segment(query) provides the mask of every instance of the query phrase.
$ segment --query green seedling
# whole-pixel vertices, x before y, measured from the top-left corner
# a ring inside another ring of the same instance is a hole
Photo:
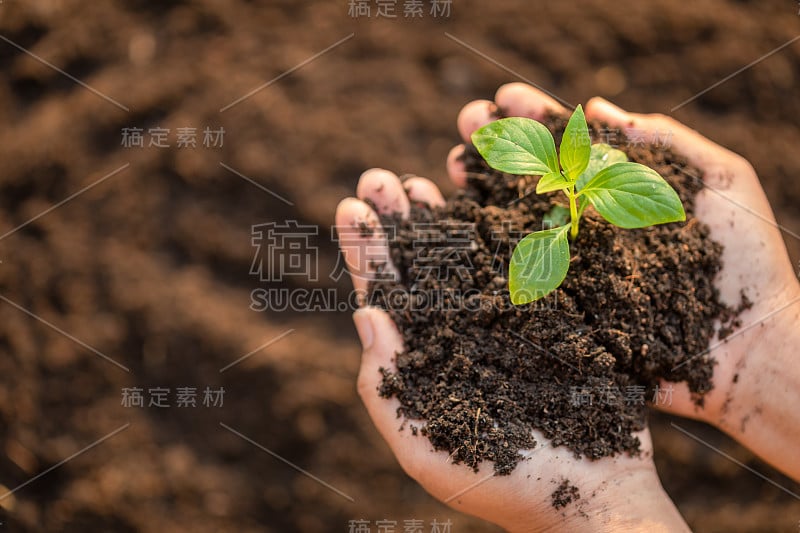
[[[685,220],[685,213],[678,194],[658,173],[646,166],[629,161],[624,153],[606,144],[591,144],[588,126],[580,104],[569,119],[557,154],[553,136],[543,124],[528,118],[504,118],[488,124],[472,134],[472,142],[489,165],[496,170],[516,175],[541,176],[535,190],[537,194],[562,190],[568,199],[568,208],[556,205],[545,218],[545,223],[556,227],[532,233],[521,240],[513,252],[509,268],[509,289],[512,303],[519,305],[538,300],[558,288],[566,277],[570,261],[569,237],[573,240],[578,236],[580,218],[589,204],[607,221],[619,227],[629,229]]]

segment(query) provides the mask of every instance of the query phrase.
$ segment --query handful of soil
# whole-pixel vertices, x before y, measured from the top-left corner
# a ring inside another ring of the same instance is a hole
[[[496,474],[509,474],[522,457],[518,451],[537,446],[530,430],[537,429],[555,446],[564,445],[577,455],[595,459],[624,452],[638,455],[641,442],[632,434],[646,426],[647,402],[669,401],[669,390],[658,389],[659,379],[687,383],[699,403],[710,388],[714,360],[706,353],[717,318],[728,328],[735,324],[735,312],[721,303],[713,281],[721,266],[721,245],[710,239],[708,227],[694,218],[694,197],[703,186],[698,169],[687,167],[687,161],[666,147],[627,142],[620,133],[620,147],[630,159],[655,169],[677,190],[686,211],[687,221],[629,231],[612,226],[589,208],[583,217],[579,237],[570,243],[572,260],[567,278],[559,289],[533,304],[515,306],[510,303],[507,282],[509,260],[517,242],[528,233],[542,229],[545,216],[561,199],[559,193],[535,194],[536,178],[507,175],[490,169],[471,146],[464,157],[469,175],[467,187],[438,209],[415,205],[408,220],[384,216],[383,224],[394,229],[390,257],[400,274],[397,280],[372,282],[369,303],[387,309],[403,335],[406,351],[396,356],[397,372],[385,370],[380,395],[400,399],[399,415],[411,420],[412,430],[428,437],[435,448],[476,469],[482,460],[494,460]],[[563,117],[549,117],[545,122],[559,144],[566,122]],[[600,123],[589,127],[599,132]]]

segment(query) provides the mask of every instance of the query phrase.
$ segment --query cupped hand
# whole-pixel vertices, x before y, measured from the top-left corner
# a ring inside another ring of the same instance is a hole
[[[596,460],[578,459],[566,448],[552,448],[540,433],[533,432],[538,444],[535,449],[524,452],[526,456],[509,476],[494,476],[492,463],[484,462],[477,473],[463,465],[452,465],[446,452],[433,450],[428,439],[401,428],[403,420],[398,417],[399,400],[381,398],[377,392],[382,379],[381,368],[395,370],[395,356],[404,350],[401,336],[389,315],[380,309],[365,307],[355,312],[354,319],[363,347],[362,361],[358,379],[358,391],[373,421],[406,472],[434,496],[453,508],[497,524],[511,531],[558,531],[685,530],[686,526],[660,486],[652,459],[652,448],[649,430],[637,434],[642,444],[642,454],[638,457],[623,455]],[[372,169],[362,175],[357,188],[357,198],[347,198],[340,203],[335,216],[340,245],[352,278],[354,290],[364,292],[377,271],[392,273],[385,233],[381,228],[378,215],[365,200],[369,201],[383,214],[409,215],[411,201],[439,205],[445,202],[437,187],[428,179],[413,177],[402,183],[396,175],[386,170]],[[581,498],[561,510],[553,507],[551,495],[563,479],[578,487]],[[488,102],[468,105],[459,120],[459,128],[464,135],[481,124],[464,122]],[[456,162],[450,158],[448,165],[457,184],[460,180]],[[533,115],[543,112],[546,107],[533,108]]]
[[[692,166],[702,171],[702,176],[689,175],[694,179],[702,179],[704,186],[695,199],[695,217],[710,227],[710,237],[723,245],[723,267],[715,282],[722,302],[733,308],[739,306],[743,293],[753,305],[740,314],[741,325],[724,340],[713,338],[706,353],[716,360],[712,380],[715,387],[704,396],[702,406],[695,402],[685,383],[670,384],[673,391],[671,402],[658,403],[657,408],[710,423],[725,431],[788,475],[800,480],[800,456],[789,451],[800,437],[800,423],[793,407],[800,399],[800,373],[795,356],[800,335],[797,326],[800,319],[800,288],[773,213],[754,169],[744,158],[716,144],[672,118],[663,115],[629,113],[600,98],[592,98],[585,107],[586,119],[600,121],[623,132],[633,130],[644,139],[659,136],[670,140],[673,151],[686,157]],[[494,103],[485,100],[473,101],[464,107],[458,118],[458,129],[467,143],[473,131],[494,119],[494,111],[499,107],[505,115],[538,118],[545,112],[564,114],[568,111],[550,97],[525,84],[513,83],[499,88]],[[466,178],[465,165],[458,159],[465,149],[463,144],[452,148],[447,161],[448,172],[454,183],[464,185]]]

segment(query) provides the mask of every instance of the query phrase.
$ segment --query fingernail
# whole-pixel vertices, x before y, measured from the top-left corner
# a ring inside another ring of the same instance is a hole
[[[359,309],[353,313],[353,318],[357,332],[364,350],[368,350],[372,346],[374,338],[374,330],[372,321],[368,311],[364,309]]]

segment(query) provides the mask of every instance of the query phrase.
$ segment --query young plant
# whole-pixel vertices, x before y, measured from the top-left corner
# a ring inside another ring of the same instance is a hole
[[[626,154],[606,144],[592,144],[583,110],[580,104],[569,119],[557,154],[553,136],[543,124],[528,118],[504,118],[488,124],[472,134],[472,142],[489,165],[496,170],[512,174],[541,176],[536,187],[536,194],[562,190],[568,199],[568,209],[557,205],[545,218],[558,227],[532,233],[521,240],[513,252],[509,268],[509,287],[512,304],[520,305],[540,299],[560,286],[567,274],[570,261],[569,237],[574,240],[578,235],[580,218],[588,205],[592,205],[605,220],[619,227],[629,229],[685,220],[685,213],[677,193],[657,172],[641,164],[628,162]]]

